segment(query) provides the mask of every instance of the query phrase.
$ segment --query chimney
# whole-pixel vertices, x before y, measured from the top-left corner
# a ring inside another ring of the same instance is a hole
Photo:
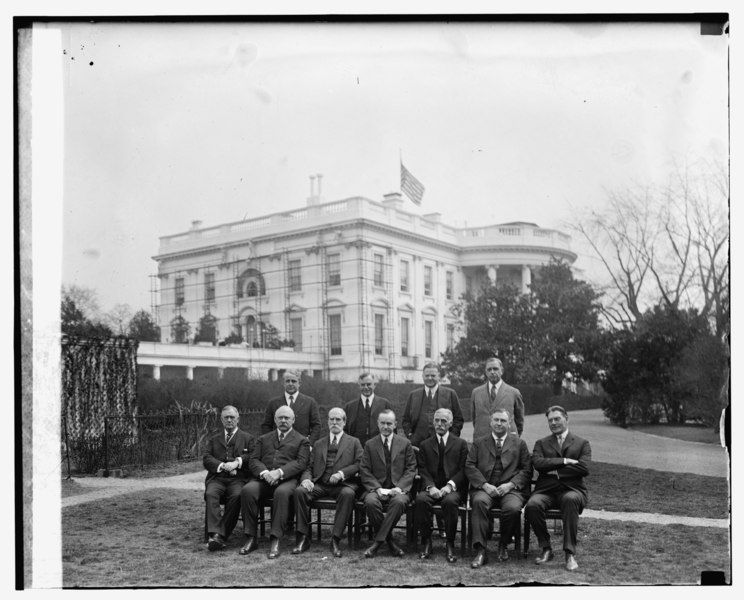
[[[202,221],[200,220],[193,220],[191,223],[191,230],[193,231],[197,230],[201,227],[202,223]]]
[[[319,173],[317,174],[318,186],[318,191],[317,195],[319,199],[322,198],[322,192],[321,188],[322,180],[323,175]]]
[[[318,197],[315,192],[315,176],[311,174],[310,179],[310,195],[307,199],[307,207],[319,205]]]

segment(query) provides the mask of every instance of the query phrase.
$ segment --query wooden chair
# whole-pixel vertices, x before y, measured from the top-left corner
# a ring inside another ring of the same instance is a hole
[[[522,543],[521,528],[518,523],[515,529],[513,540],[516,554],[519,556],[522,552]],[[469,515],[467,529],[467,546],[472,547],[472,508],[470,505],[470,497],[468,496],[467,510]],[[489,518],[493,521],[501,518],[501,509],[496,507],[491,507],[489,510]],[[506,540],[506,545],[510,544],[512,540]],[[495,529],[493,533],[497,533]]]
[[[336,510],[336,501],[331,498],[321,498],[316,500],[312,500],[309,505],[310,509],[311,519],[309,525],[309,534],[312,539],[313,524],[316,526],[317,536],[317,540],[321,541],[321,535],[322,525],[325,524],[322,519],[322,511]],[[347,534],[347,541],[351,548],[354,529],[354,511],[353,509],[346,524]],[[312,520],[312,511],[316,510],[316,518]]]

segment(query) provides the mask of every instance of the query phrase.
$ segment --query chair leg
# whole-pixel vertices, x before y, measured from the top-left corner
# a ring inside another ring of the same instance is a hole
[[[208,542],[209,535],[208,534],[208,523],[207,510],[205,505],[204,531],[204,543]]]
[[[529,521],[525,516],[524,520],[523,537],[523,546],[524,544],[523,556],[528,556],[530,537],[530,526]]]

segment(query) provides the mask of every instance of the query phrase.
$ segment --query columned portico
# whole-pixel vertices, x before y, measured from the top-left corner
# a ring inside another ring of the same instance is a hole
[[[521,289],[522,294],[526,294],[530,292],[531,282],[531,276],[532,274],[530,266],[524,263],[522,266]]]

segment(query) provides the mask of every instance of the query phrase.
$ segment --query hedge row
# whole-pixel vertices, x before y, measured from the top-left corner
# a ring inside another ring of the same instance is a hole
[[[158,381],[144,377],[138,384],[137,401],[140,413],[170,410],[177,402],[184,407],[207,403],[220,409],[226,405],[232,405],[243,411],[264,409],[270,399],[282,393],[283,388],[280,382],[274,382],[225,378],[221,380],[172,380]],[[550,386],[535,384],[520,384],[519,388],[524,398],[526,414],[543,414],[552,404],[560,404],[570,411],[601,407],[603,397],[587,393],[555,396]],[[301,392],[314,397],[320,406],[327,409],[344,404],[358,397],[359,388],[356,382],[341,382],[307,378],[301,382]],[[408,394],[421,384],[403,383],[398,384],[383,381],[377,385],[375,393],[390,400],[398,415],[402,416]],[[471,419],[469,399],[473,386],[456,386],[455,390],[460,398],[463,415],[466,421]]]

